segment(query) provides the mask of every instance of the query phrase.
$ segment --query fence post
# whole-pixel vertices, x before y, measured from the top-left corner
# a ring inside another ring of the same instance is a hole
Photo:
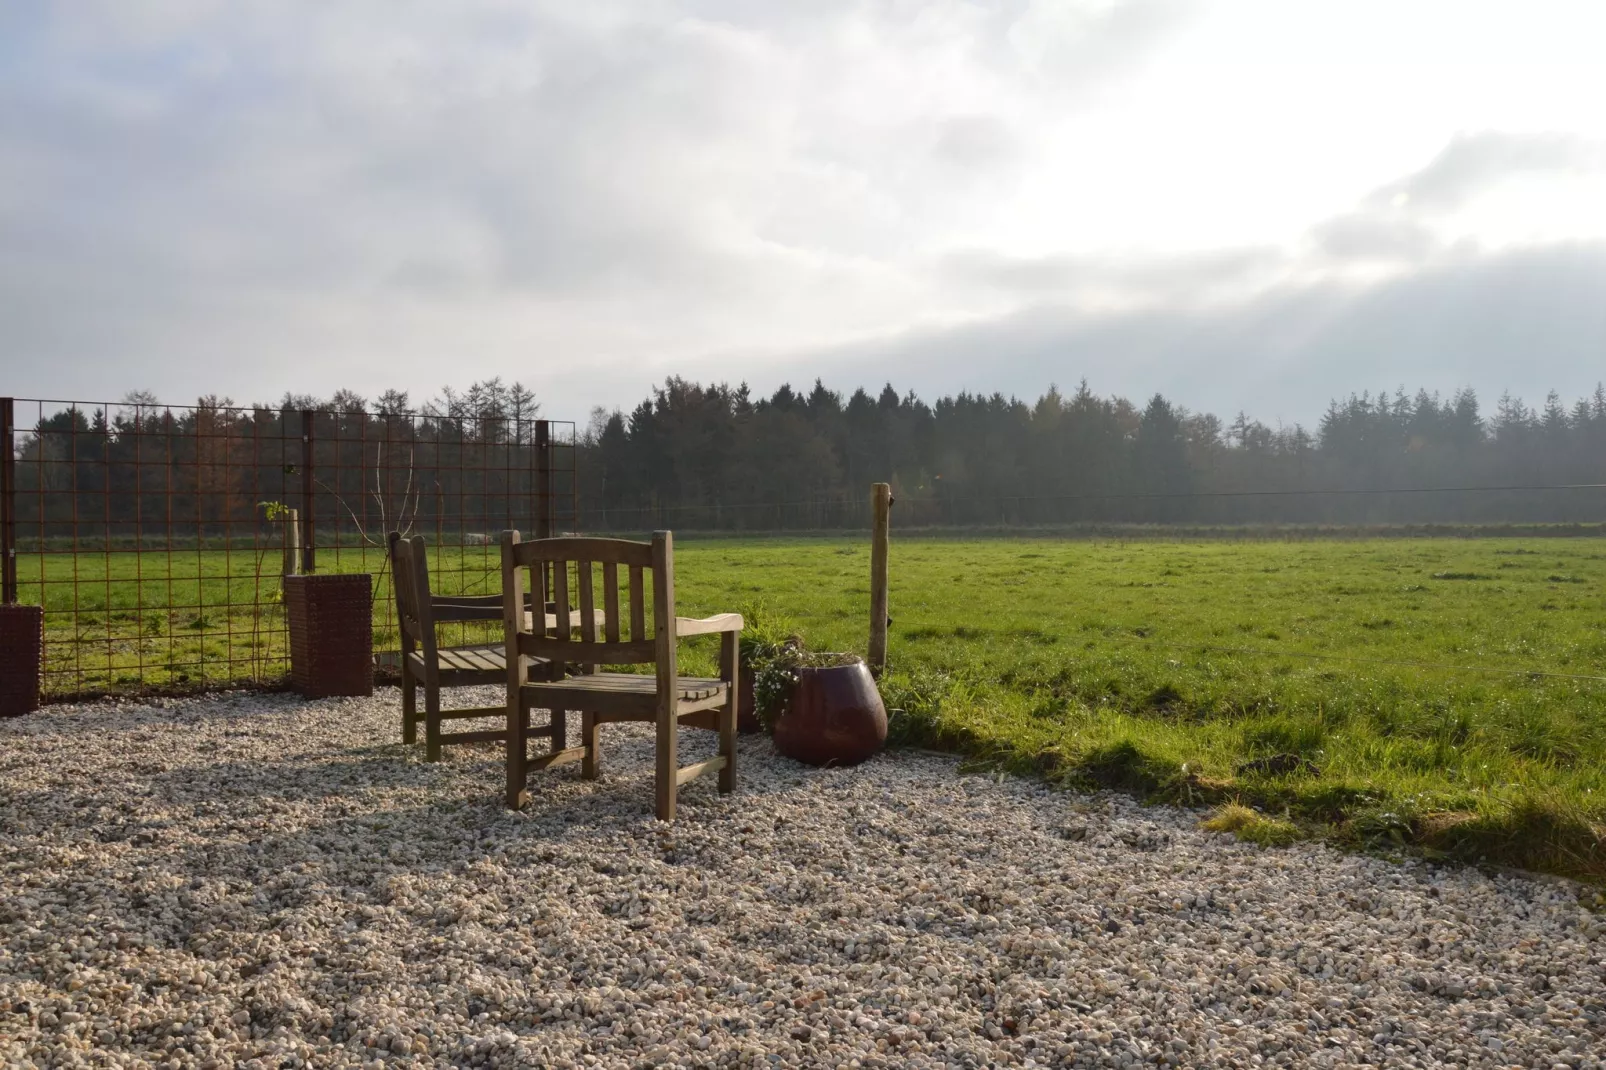
[[[9,397],[0,398],[0,604],[15,605],[19,599],[16,552],[15,509],[16,488],[14,442],[14,399]]]
[[[311,576],[315,571],[315,533],[314,529],[315,511],[314,493],[315,489],[314,470],[314,410],[304,408],[301,412],[302,432],[302,471],[301,548],[302,555],[301,572]]]
[[[282,576],[298,575],[301,549],[299,511],[290,508],[284,521]]]
[[[535,424],[535,447],[537,471],[537,513],[535,520],[537,538],[550,538],[553,534],[552,469],[550,422],[540,418]]]
[[[888,624],[888,553],[890,510],[892,499],[890,484],[877,482],[872,488],[872,517],[870,633],[868,651],[868,661],[871,672],[878,676],[885,670]]]

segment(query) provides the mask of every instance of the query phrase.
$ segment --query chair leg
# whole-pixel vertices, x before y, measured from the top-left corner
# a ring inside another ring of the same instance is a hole
[[[426,680],[425,688],[426,762],[437,762],[441,759],[440,724],[440,688],[437,682]]]
[[[595,714],[590,711],[582,711],[581,744],[585,751],[582,761],[582,779],[593,780],[600,775],[600,726],[597,721]]]
[[[736,754],[737,720],[739,697],[739,651],[738,636],[733,633],[726,633],[722,638],[721,660],[722,664],[722,678],[727,681],[727,702],[718,712],[719,735],[719,752],[726,760],[718,775],[718,791],[722,794],[728,794],[734,790],[736,782]]]
[[[657,818],[666,822],[673,821],[675,817],[678,763],[678,727],[675,716],[674,698],[670,697],[666,700],[661,698],[657,718],[655,789]]]
[[[416,698],[416,682],[404,657],[401,670],[402,712],[402,740],[404,744],[416,744],[417,703]]]
[[[527,786],[527,741],[529,721],[529,708],[525,702],[516,700],[509,706],[507,718],[506,764],[506,804],[513,809],[521,809],[530,801]]]
[[[718,773],[718,791],[722,794],[729,794],[734,790],[736,781],[736,743],[737,735],[736,720],[737,716],[734,696],[720,711],[719,736],[719,752],[725,759],[725,763]],[[732,688],[733,697],[736,691]]]
[[[551,739],[551,752],[557,752],[567,746],[567,711],[560,709],[551,710],[549,734]]]

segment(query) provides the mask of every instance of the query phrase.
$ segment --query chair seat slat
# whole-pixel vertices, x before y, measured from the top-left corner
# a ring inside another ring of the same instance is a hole
[[[537,682],[524,685],[526,692],[537,695],[556,692],[591,693],[616,693],[650,695],[656,692],[656,677],[617,673],[597,673],[589,675],[568,677],[558,682]],[[679,699],[692,701],[709,698],[719,694],[727,687],[724,681],[714,678],[681,677],[677,681]]]

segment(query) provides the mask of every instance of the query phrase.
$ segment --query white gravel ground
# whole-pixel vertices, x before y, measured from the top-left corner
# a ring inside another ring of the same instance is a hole
[[[288,696],[221,696],[150,706],[61,707],[0,726],[0,1061],[7,1066],[619,1066],[1444,1065],[1599,1066],[1606,1049],[1606,936],[1567,886],[1302,848],[1266,851],[1196,830],[1197,813],[966,775],[944,758],[891,753],[854,770],[814,771],[773,756],[766,739],[743,740],[740,792],[721,798],[703,781],[684,789],[677,825],[652,820],[648,734],[619,727],[606,735],[606,778],[587,784],[569,767],[534,777],[536,803],[520,815],[499,806],[501,768],[494,748],[461,749],[433,767],[397,742],[397,693],[305,703]],[[711,750],[711,738],[688,731],[683,752]]]

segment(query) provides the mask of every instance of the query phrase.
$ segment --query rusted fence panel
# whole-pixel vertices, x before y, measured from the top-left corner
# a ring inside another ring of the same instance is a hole
[[[373,573],[373,643],[381,653],[397,642],[384,536],[392,527],[425,536],[431,548],[432,578],[440,591],[483,593],[497,583],[496,533],[508,525],[532,531],[574,528],[577,497],[574,426],[505,413],[368,413],[203,403],[195,406],[0,399],[0,529],[5,601],[43,606],[45,697],[283,682],[288,673],[289,649],[281,572],[288,544],[299,542],[303,573]],[[292,510],[300,531],[288,531]]]

